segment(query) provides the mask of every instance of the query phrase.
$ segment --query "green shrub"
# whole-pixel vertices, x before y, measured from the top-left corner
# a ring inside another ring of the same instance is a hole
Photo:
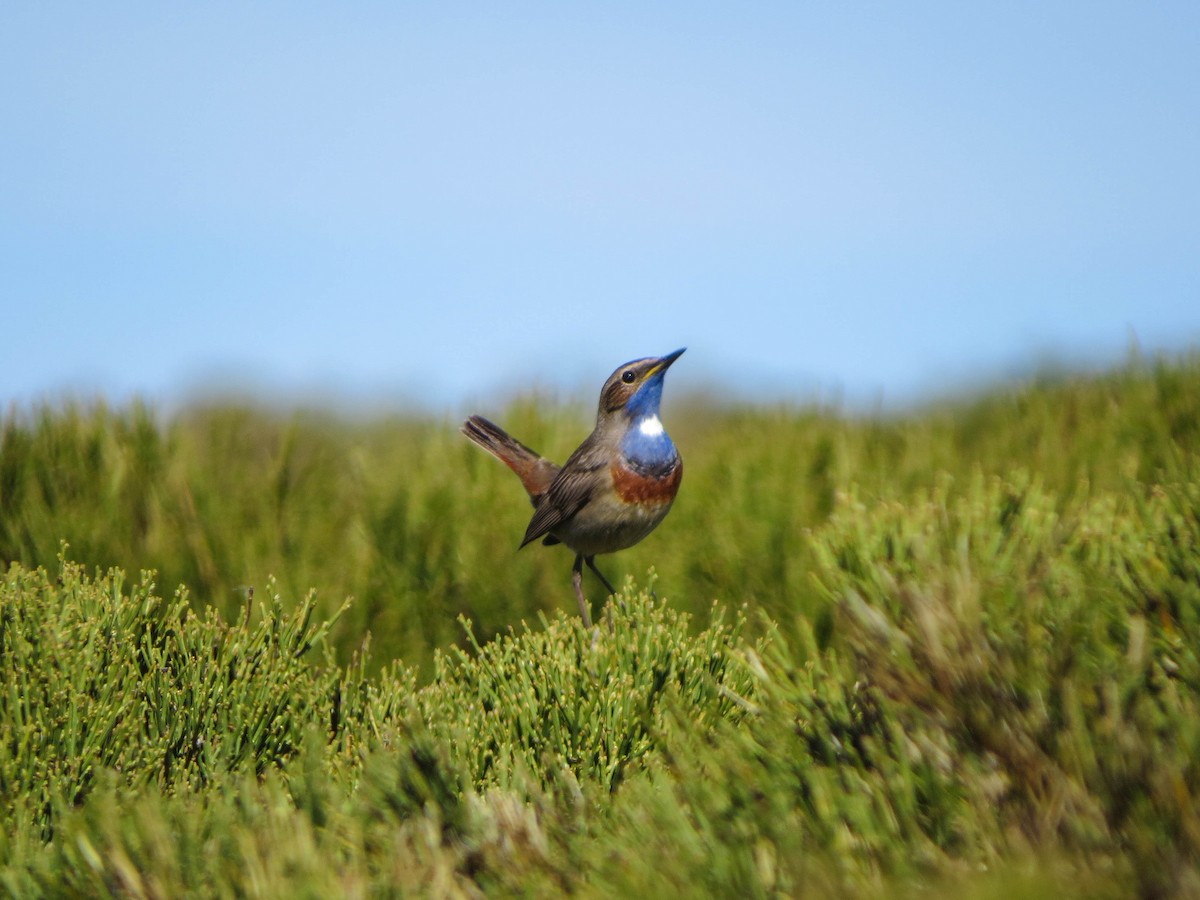
[[[598,629],[584,629],[575,615],[541,623],[544,627],[439,657],[433,682],[418,690],[410,672],[393,667],[368,677],[364,659],[343,670],[329,657],[316,666],[305,660],[332,623],[312,624],[312,598],[288,614],[275,596],[255,614],[249,604],[236,622],[191,613],[183,596],[163,604],[148,574],[131,590],[117,571],[90,576],[64,560],[56,578],[13,565],[0,592],[3,786],[10,799],[0,851],[0,881],[14,894],[169,896],[199,890],[223,895],[415,890],[433,884],[470,893],[480,886],[518,890],[533,879],[558,888],[583,885],[570,859],[592,813],[603,816],[603,798],[658,763],[657,739],[667,715],[686,714],[698,735],[753,708],[740,619],[689,632],[688,619],[645,591],[626,590]]]
[[[711,624],[693,637],[688,616],[630,585],[607,609],[607,623],[588,630],[576,615],[541,621],[542,629],[510,633],[483,645],[473,642],[470,653],[454,648],[436,659],[432,683],[420,693],[420,709],[432,732],[448,742],[475,784],[508,786],[513,776],[531,773],[549,783],[569,772],[569,777],[615,791],[631,766],[642,766],[652,750],[664,707],[682,706],[698,728],[744,709],[752,683],[737,651],[744,622],[741,617],[726,626],[718,609]]]
[[[307,413],[287,419],[236,409],[193,410],[165,425],[145,410],[68,409],[9,414],[0,448],[0,545],[12,564],[0,587],[0,885],[14,896],[393,895],[1157,897],[1200,893],[1200,358],[1173,363],[1137,361],[1102,377],[1053,379],[906,416],[857,420],[824,411],[688,408],[670,426],[688,461],[686,487],[665,526],[609,566],[643,572],[653,561],[671,602],[628,584],[591,631],[573,615],[565,553],[513,550],[529,508],[506,470],[456,437],[450,422],[345,423]],[[510,414],[514,432],[560,458],[586,430],[585,415],[519,403]],[[165,581],[197,587],[160,600],[149,574],[136,583],[53,558],[65,536],[86,563],[164,564]],[[711,597],[751,613],[723,614]]]
[[[818,578],[839,605],[842,635],[854,652],[860,677],[889,702],[896,726],[915,742],[984,766],[962,785],[990,785],[995,822],[1037,847],[1056,845],[1071,853],[1093,853],[1111,860],[1132,847],[1129,859],[1142,889],[1154,893],[1190,883],[1200,851],[1200,692],[1197,549],[1200,545],[1200,496],[1193,482],[1148,490],[1137,485],[1126,495],[1081,496],[1060,509],[1046,492],[1022,477],[1014,482],[976,479],[960,496],[941,486],[922,504],[848,507],[820,537]]]
[[[244,770],[259,772],[280,765],[296,753],[307,726],[323,728],[333,749],[345,746],[348,722],[360,713],[363,683],[331,666],[315,669],[303,660],[327,635],[331,622],[313,624],[314,599],[310,596],[289,613],[274,593],[255,617],[248,602],[241,622],[231,626],[213,611],[197,617],[181,591],[170,604],[156,596],[150,574],[129,589],[117,570],[88,577],[78,565],[62,561],[57,577],[13,565],[0,583],[0,790],[19,802],[48,836],[55,811],[81,803],[100,771],[113,770],[131,785],[154,784],[166,791],[199,789],[216,774]]]

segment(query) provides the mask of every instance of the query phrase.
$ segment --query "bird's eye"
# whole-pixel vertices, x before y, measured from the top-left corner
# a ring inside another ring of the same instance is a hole
[[[632,383],[635,379],[635,374],[633,370],[626,370],[622,375],[622,381],[627,384]]]

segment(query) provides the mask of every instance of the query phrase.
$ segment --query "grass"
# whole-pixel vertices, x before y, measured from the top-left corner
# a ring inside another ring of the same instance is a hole
[[[572,616],[567,553],[515,549],[529,509],[512,475],[456,436],[453,421],[344,421],[311,412],[282,416],[249,409],[197,408],[166,422],[147,407],[70,406],[9,412],[0,446],[0,550],[11,564],[0,588],[0,884],[12,895],[255,896],[525,895],[906,896],[1168,896],[1200,891],[1200,357],[1130,362],[1104,375],[1054,378],[903,416],[852,417],[825,410],[727,408],[695,400],[665,411],[689,467],[677,507],[655,535],[605,566],[625,587],[595,632]],[[500,420],[525,441],[561,459],[587,429],[581,409],[516,403]]]

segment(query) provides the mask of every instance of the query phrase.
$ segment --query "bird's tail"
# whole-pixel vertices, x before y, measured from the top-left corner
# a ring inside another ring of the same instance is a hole
[[[513,438],[497,425],[478,415],[472,415],[464,423],[461,430],[471,440],[506,464],[518,476],[533,502],[546,492],[560,467]]]

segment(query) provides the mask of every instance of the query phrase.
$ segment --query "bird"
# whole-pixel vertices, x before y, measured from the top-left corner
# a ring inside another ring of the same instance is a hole
[[[460,429],[468,438],[508,466],[518,476],[535,509],[518,550],[540,538],[545,545],[563,544],[574,553],[572,583],[584,625],[591,628],[590,609],[582,588],[582,570],[585,563],[599,579],[610,596],[617,592],[595,564],[594,556],[624,550],[640,542],[660,524],[669,511],[680,487],[683,470],[682,458],[661,422],[660,407],[665,373],[686,348],[663,356],[637,359],[618,367],[607,379],[600,393],[595,428],[561,467],[510,436],[501,428],[480,415],[469,416]]]

